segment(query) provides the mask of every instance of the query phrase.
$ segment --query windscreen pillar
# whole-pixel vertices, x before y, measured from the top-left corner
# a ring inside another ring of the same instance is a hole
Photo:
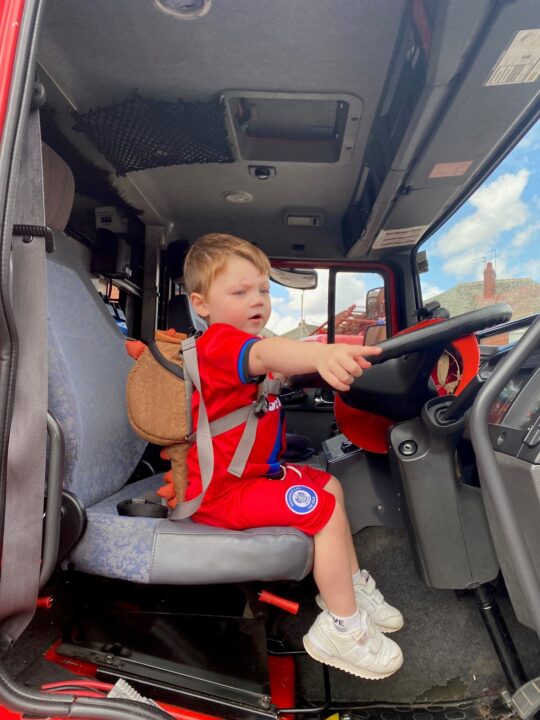
[[[165,235],[166,229],[162,226],[146,226],[144,271],[143,282],[143,303],[141,321],[141,340],[148,342],[153,340],[157,322],[158,294],[160,266],[160,251],[165,247]]]

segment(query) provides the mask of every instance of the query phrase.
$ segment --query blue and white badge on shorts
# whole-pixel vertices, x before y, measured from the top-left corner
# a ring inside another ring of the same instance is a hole
[[[302,515],[312,512],[318,504],[318,496],[315,490],[307,486],[301,485],[296,485],[291,487],[287,490],[285,498],[286,503],[290,510],[296,514]]]

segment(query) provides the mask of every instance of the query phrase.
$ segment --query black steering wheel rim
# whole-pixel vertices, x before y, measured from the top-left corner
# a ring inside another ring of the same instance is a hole
[[[383,416],[396,422],[409,419],[419,415],[424,404],[437,394],[430,380],[432,369],[445,348],[453,341],[482,329],[506,322],[511,318],[511,307],[504,302],[476,310],[393,337],[377,344],[383,349],[380,355],[369,358],[373,366],[370,370],[354,380],[348,391],[339,393],[343,402],[353,408]],[[320,387],[331,387],[316,372],[308,375],[299,375],[288,380],[291,388]]]
[[[497,304],[474,310],[434,324],[392,337],[377,344],[383,349],[381,354],[370,359],[373,366],[407,354],[424,351],[433,348],[437,350],[445,347],[455,340],[483,329],[507,322],[511,318],[512,312],[511,307],[506,303],[497,303]]]

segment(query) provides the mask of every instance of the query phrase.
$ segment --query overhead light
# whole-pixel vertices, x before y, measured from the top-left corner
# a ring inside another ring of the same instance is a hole
[[[253,195],[245,191],[237,190],[235,191],[227,191],[222,193],[222,197],[229,202],[237,204],[247,204],[252,202],[254,198]]]
[[[185,20],[193,20],[202,17],[208,13],[211,7],[212,0],[152,0],[156,7],[163,12],[174,16],[178,19]]]
[[[323,215],[320,213],[310,213],[286,212],[284,216],[284,221],[286,225],[291,226],[314,227],[321,227],[323,224]]]

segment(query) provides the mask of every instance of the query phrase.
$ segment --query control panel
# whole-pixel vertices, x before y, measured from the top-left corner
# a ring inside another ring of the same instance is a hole
[[[503,389],[490,409],[489,420],[490,425],[489,429],[493,447],[496,450],[531,463],[540,464],[540,355],[535,352]]]

